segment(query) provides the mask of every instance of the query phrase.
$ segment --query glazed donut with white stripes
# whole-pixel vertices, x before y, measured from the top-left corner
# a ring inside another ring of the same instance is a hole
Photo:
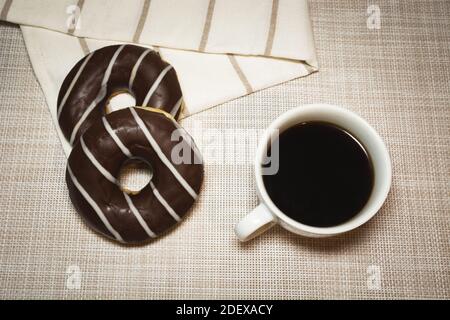
[[[182,95],[177,76],[175,71],[171,65],[162,60],[158,53],[151,49],[133,45],[112,45],[97,50],[87,55],[74,66],[64,80],[59,92],[57,104],[57,112],[58,122],[63,133],[72,146],[88,128],[106,114],[106,106],[111,97],[117,94],[126,92],[132,95],[136,101],[136,105],[147,106],[164,110],[177,118],[181,112]]]
[[[113,112],[96,121],[81,137],[74,147],[68,160],[66,179],[71,200],[78,212],[93,229],[111,239],[124,243],[138,243],[147,241],[160,235],[180,221],[194,203],[200,190],[203,178],[203,166],[201,156],[190,136],[177,123],[169,113],[156,109],[150,108],[132,107]],[[130,161],[143,161],[151,167],[153,174],[150,181],[141,191],[134,193],[123,189],[117,181],[121,167]]]

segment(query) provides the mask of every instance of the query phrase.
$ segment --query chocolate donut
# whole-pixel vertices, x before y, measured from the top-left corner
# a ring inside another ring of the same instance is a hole
[[[105,107],[111,97],[119,93],[128,92],[135,98],[137,106],[148,106],[164,110],[177,118],[181,109],[182,95],[177,76],[173,67],[161,59],[158,53],[150,49],[133,45],[114,45],[101,48],[89,54],[82,59],[73,67],[64,80],[59,92],[57,104],[57,114],[60,127],[67,140],[73,145],[86,130],[106,113]]]
[[[203,181],[203,166],[200,154],[191,138],[170,115],[158,109],[134,107],[113,112],[103,117],[92,125],[81,137],[74,147],[68,160],[66,178],[71,200],[78,212],[90,227],[109,238],[125,243],[139,243],[156,237],[173,226],[183,218],[196,199]],[[141,191],[134,193],[122,189],[117,180],[121,167],[129,161],[143,161],[151,167],[153,175],[150,181]]]

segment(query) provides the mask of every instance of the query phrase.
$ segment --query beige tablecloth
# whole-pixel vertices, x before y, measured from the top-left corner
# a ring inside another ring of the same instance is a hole
[[[233,235],[233,225],[257,204],[250,163],[206,163],[206,177],[203,192],[187,220],[165,237],[147,246],[127,248],[116,245],[91,232],[77,215],[69,199],[64,179],[65,159],[40,88],[34,77],[19,28],[8,24],[0,24],[0,215],[0,298],[243,298],[450,298],[450,217],[449,204],[450,160],[450,5],[449,1],[376,1],[381,13],[381,29],[367,28],[368,1],[339,1],[311,0],[310,6],[321,69],[319,73],[250,95],[183,120],[183,124],[189,131],[200,121],[203,126],[220,130],[262,129],[280,113],[302,104],[324,102],[341,105],[362,115],[381,133],[391,153],[393,164],[393,186],[385,206],[373,220],[355,231],[336,238],[318,240],[302,238],[277,227],[252,242],[240,244]],[[252,149],[247,141],[239,141],[239,148]]]

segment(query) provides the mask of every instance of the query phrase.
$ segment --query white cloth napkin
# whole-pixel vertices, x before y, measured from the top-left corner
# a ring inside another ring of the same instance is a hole
[[[42,87],[53,118],[56,124],[56,104],[58,92],[64,78],[75,63],[90,51],[116,43],[135,43],[145,46],[150,46],[159,51],[162,58],[172,64],[177,71],[184,99],[184,117],[247,94],[296,78],[308,75],[318,69],[307,0],[90,0],[0,0],[0,19],[20,24],[33,68]],[[70,154],[70,147],[56,125],[66,153]]]

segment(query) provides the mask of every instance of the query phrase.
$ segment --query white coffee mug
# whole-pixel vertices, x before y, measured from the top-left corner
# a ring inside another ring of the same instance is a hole
[[[355,229],[368,221],[376,214],[383,204],[388,194],[391,183],[391,163],[389,154],[386,147],[378,133],[363,119],[354,113],[343,108],[325,104],[314,104],[295,108],[279,116],[264,133],[258,147],[255,162],[255,172],[256,186],[260,204],[236,225],[235,232],[240,241],[247,241],[259,235],[277,223],[291,232],[308,237],[325,237],[337,235]],[[263,182],[263,169],[262,164],[267,158],[267,149],[273,139],[273,132],[282,132],[296,124],[310,121],[319,121],[337,125],[350,133],[362,143],[371,158],[374,172],[374,185],[368,201],[358,214],[346,222],[330,227],[318,227],[306,225],[294,220],[279,210],[269,197]]]

